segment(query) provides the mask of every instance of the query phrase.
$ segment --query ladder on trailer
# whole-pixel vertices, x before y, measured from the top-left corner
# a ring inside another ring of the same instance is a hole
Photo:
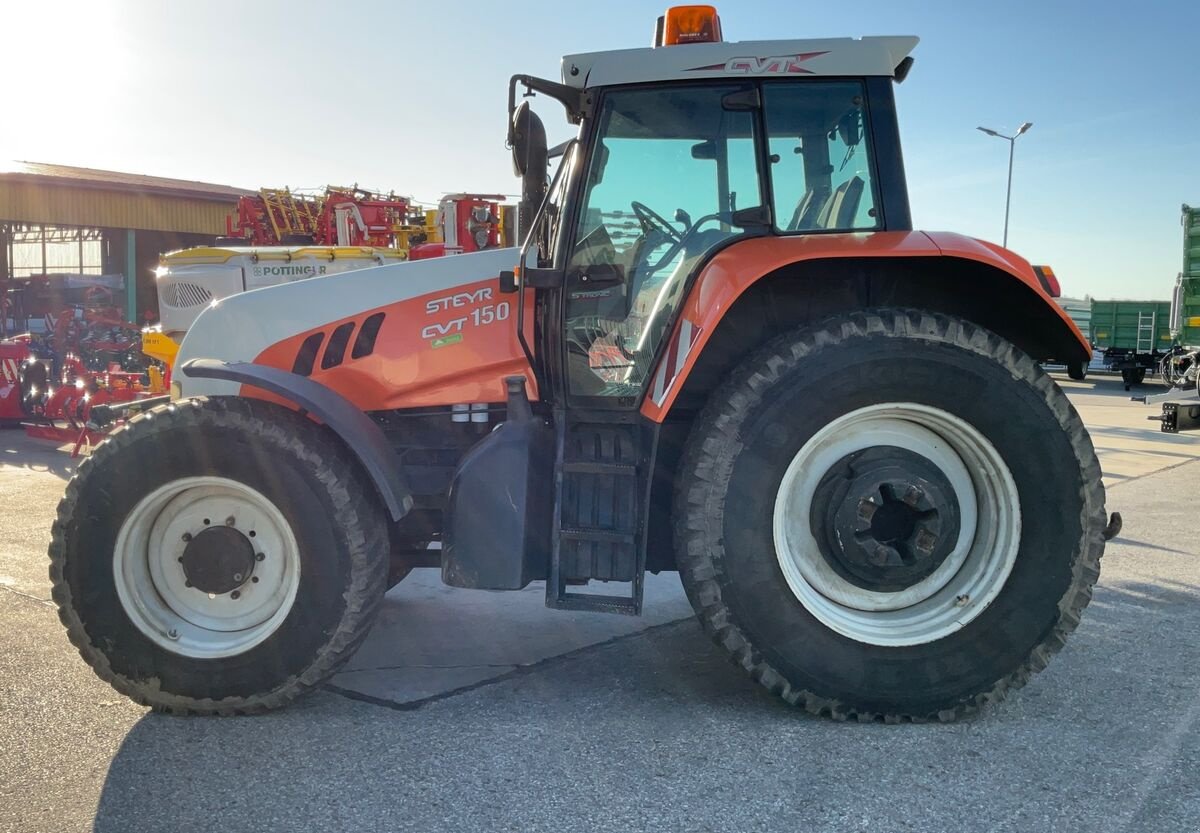
[[[1138,321],[1136,347],[1136,352],[1140,354],[1153,352],[1156,345],[1156,311],[1141,311],[1138,315]]]

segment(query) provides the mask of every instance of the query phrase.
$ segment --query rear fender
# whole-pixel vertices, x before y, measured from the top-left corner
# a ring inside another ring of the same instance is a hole
[[[659,361],[640,411],[654,422],[663,422],[720,323],[746,291],[788,266],[809,264],[812,269],[815,261],[926,258],[936,258],[940,262],[966,261],[971,268],[987,268],[1022,289],[1038,307],[1046,306],[1057,343],[1069,345],[1068,354],[1090,357],[1090,344],[1064,310],[1056,304],[1029,263],[1006,249],[954,233],[888,232],[761,237],[744,240],[724,248],[707,263],[693,282],[671,335],[661,350]],[[949,286],[949,292],[971,292],[971,285]],[[1054,358],[1068,359],[1066,354]]]
[[[392,519],[399,520],[407,514],[414,502],[394,451],[383,432],[364,412],[340,394],[311,379],[280,369],[243,362],[228,363],[210,359],[191,359],[179,368],[187,377],[226,380],[266,391],[312,415],[336,433],[356,457],[370,478]]]

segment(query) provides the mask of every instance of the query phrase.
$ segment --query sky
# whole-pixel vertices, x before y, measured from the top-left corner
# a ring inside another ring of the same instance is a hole
[[[301,0],[209,0],[203,3],[164,3],[159,0],[0,0],[5,35],[0,64],[7,91],[0,126],[0,169],[10,160],[51,162],[243,186],[313,188],[336,183],[397,192],[430,202],[453,191],[516,193],[517,186],[504,144],[507,78],[520,72],[556,79],[562,54],[648,45],[664,3],[616,0],[588,5],[530,0],[517,4],[459,0],[453,4],[378,0],[336,3]],[[980,125],[1011,133],[1025,120],[1035,126],[1016,143],[1009,246],[1032,261],[1053,265],[1067,295],[1167,299],[1181,264],[1180,203],[1200,204],[1200,5],[1192,0],[1144,0],[1136,5],[1070,0],[955,2],[744,0],[718,3],[726,40],[913,34],[921,37],[912,73],[896,91],[915,227],[955,231],[999,242],[1003,232],[1008,143],[976,131]],[[553,141],[572,135],[548,101],[540,108]]]

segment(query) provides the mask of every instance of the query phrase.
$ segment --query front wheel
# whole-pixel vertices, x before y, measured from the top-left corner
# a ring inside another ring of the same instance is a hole
[[[72,642],[100,677],[131,698],[160,710],[199,713],[248,713],[281,706],[320,683],[353,653],[368,631],[385,589],[388,547],[385,515],[344,447],[328,429],[278,405],[223,397],[169,404],[138,416],[113,434],[79,468],[59,506],[50,547],[53,596]]]
[[[1097,580],[1106,517],[1099,467],[1088,435],[1071,404],[1035,362],[999,337],[956,318],[904,310],[880,310],[845,317],[779,337],[746,360],[716,393],[694,427],[677,486],[676,523],[677,558],[685,588],[705,627],[755,679],[791,702],[844,720],[952,719],[999,698],[1042,668],[1075,626]]]

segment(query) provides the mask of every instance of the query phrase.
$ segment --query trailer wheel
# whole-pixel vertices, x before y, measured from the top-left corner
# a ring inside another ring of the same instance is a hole
[[[689,597],[707,631],[763,686],[811,712],[860,720],[950,720],[1003,697],[1043,667],[1077,624],[1098,576],[1106,519],[1100,469],[1089,437],[1072,405],[1033,360],[1004,340],[961,319],[915,311],[886,309],[849,315],[779,337],[746,359],[712,396],[693,428],[677,480],[675,517],[677,562]]]
[[[352,654],[367,633],[384,592],[388,550],[385,514],[341,442],[325,428],[279,405],[229,397],[171,403],[135,417],[101,444],[69,483],[52,530],[50,550],[53,596],[72,642],[100,677],[137,702],[176,713],[248,713],[279,707],[318,685]]]
[[[1083,381],[1086,379],[1088,366],[1083,362],[1075,362],[1067,365],[1067,374],[1070,379],[1078,381]]]
[[[1122,370],[1122,378],[1125,390],[1129,391],[1133,385],[1139,385],[1143,383],[1145,375],[1145,369],[1140,367],[1126,368]]]

